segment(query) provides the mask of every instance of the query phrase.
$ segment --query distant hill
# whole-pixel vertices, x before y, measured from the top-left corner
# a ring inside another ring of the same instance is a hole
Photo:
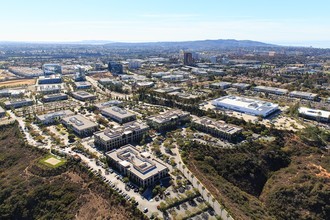
[[[111,47],[158,47],[179,48],[199,49],[218,48],[240,48],[245,47],[243,48],[262,47],[278,47],[277,45],[269,44],[261,42],[248,40],[244,40],[224,39],[220,39],[218,40],[207,40],[193,41],[171,42],[157,42],[135,43],[121,43],[117,42],[105,45]]]

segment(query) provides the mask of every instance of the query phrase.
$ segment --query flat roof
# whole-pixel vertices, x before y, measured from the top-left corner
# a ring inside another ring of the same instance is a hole
[[[242,127],[236,126],[231,124],[227,124],[227,123],[221,120],[218,120],[212,119],[206,116],[205,116],[201,118],[195,117],[193,120],[193,122],[203,125],[207,127],[213,128],[215,129],[231,135],[242,131]]]
[[[4,104],[7,105],[16,104],[29,102],[33,102],[33,100],[28,98],[24,99],[11,100],[5,101]]]
[[[215,86],[227,86],[233,84],[230,82],[226,82],[222,81],[222,82],[211,83],[210,85]]]
[[[232,96],[228,95],[230,96],[225,96],[214,100],[213,99],[212,104],[216,105],[221,104],[229,105],[239,107],[244,107],[242,108],[253,110],[261,113],[262,112],[267,112],[272,109],[277,108],[278,108],[278,105],[273,103],[259,100],[246,98],[237,96]]]
[[[132,117],[136,115],[128,111],[116,106],[111,106],[113,107],[109,107],[102,109],[102,112],[100,113],[107,113],[115,116],[122,119],[125,118]]]
[[[86,98],[87,97],[94,97],[96,96],[92,94],[84,91],[80,91],[76,92],[72,92],[73,95],[82,97]]]
[[[4,113],[5,111],[0,105],[0,113]]]
[[[253,89],[268,91],[269,92],[277,92],[284,93],[288,93],[288,90],[287,89],[283,89],[274,87],[264,86],[257,86]]]
[[[149,129],[149,126],[141,122],[132,121],[134,122],[129,122],[124,124],[121,126],[114,127],[112,128],[108,128],[103,131],[96,132],[94,135],[97,136],[104,141],[109,141],[113,139],[121,137],[123,134],[127,134],[132,133],[135,131],[141,131],[139,130]]]
[[[330,111],[319,110],[317,109],[313,109],[305,107],[299,107],[298,111],[299,113],[307,116],[316,117],[329,118],[330,116]]]
[[[68,124],[72,126],[78,130],[82,130],[94,127],[98,126],[97,125],[97,124],[91,121],[80,115],[73,115],[71,116],[70,116],[62,118],[62,120],[66,122]]]
[[[293,95],[307,97],[312,97],[314,98],[318,96],[318,94],[314,93],[305,92],[297,91],[293,91],[288,94]]]
[[[90,82],[86,81],[82,81],[80,82],[74,82],[74,83],[76,87],[83,86],[92,86],[92,84]]]
[[[127,168],[130,172],[137,176],[141,179],[147,179],[153,176],[158,174],[158,173],[168,169],[165,165],[159,162],[159,161],[152,157],[148,158],[144,156],[141,152],[131,145],[126,145],[118,149],[116,149],[106,153],[106,155],[118,163],[122,165]]]
[[[63,93],[55,93],[57,94],[52,94],[44,95],[44,98],[51,98],[58,97],[67,96],[67,94]]]
[[[75,113],[70,110],[62,110],[64,111],[59,111],[51,113],[40,115],[37,116],[39,120],[43,121],[48,119],[51,118],[59,117],[62,118],[67,116],[74,115],[74,114]]]
[[[95,106],[98,108],[104,108],[112,106],[120,105],[124,102],[117,100],[109,100],[109,101],[101,103],[96,104]]]
[[[160,124],[168,122],[172,120],[178,119],[180,117],[187,116],[191,115],[189,114],[191,113],[176,109],[172,109],[172,110],[167,111],[163,113],[153,116],[147,117],[149,118],[147,119]]]
[[[246,88],[250,86],[250,84],[244,83],[233,83],[232,86],[235,87],[241,87]]]
[[[168,93],[176,91],[180,91],[183,89],[179,87],[168,87],[166,88],[162,88],[154,90],[155,92],[164,93]]]
[[[61,74],[53,74],[51,75],[45,75],[39,76],[39,80],[54,79],[61,79],[61,77],[62,79]]]

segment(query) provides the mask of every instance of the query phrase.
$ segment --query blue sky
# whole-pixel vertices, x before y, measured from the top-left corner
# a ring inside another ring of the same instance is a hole
[[[125,42],[168,41],[200,40],[207,39],[245,39],[289,45],[300,45],[320,47],[330,47],[330,1],[324,0],[307,1],[303,0],[278,0],[274,1],[260,0],[160,0],[9,0],[0,0],[0,22],[1,26],[0,41],[68,41],[91,40],[109,40]]]

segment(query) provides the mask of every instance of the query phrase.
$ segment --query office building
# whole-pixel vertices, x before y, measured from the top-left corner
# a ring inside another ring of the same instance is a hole
[[[74,82],[74,87],[78,90],[83,89],[81,90],[86,89],[91,89],[92,85],[90,82],[86,81],[80,81],[78,82]]]
[[[38,93],[45,94],[49,94],[60,93],[63,88],[63,84],[46,84],[42,85],[38,85],[36,86],[36,90]]]
[[[106,156],[110,164],[116,168],[123,176],[129,177],[131,181],[142,187],[146,187],[151,186],[158,182],[163,178],[168,176],[169,169],[165,165],[164,163],[156,159],[151,155],[147,152],[141,152],[131,145],[126,145],[120,148],[106,153]]]
[[[68,98],[68,96],[66,94],[62,93],[57,93],[55,94],[44,95],[43,98],[43,102],[51,102],[63,100],[67,100]]]
[[[232,140],[236,138],[234,137],[238,137],[241,133],[243,129],[241,127],[229,124],[223,121],[209,118],[209,117],[204,116],[206,117],[198,118],[200,117],[195,117],[192,121],[192,127],[197,129],[198,130],[208,133],[216,137],[225,138],[223,139]]]
[[[60,74],[52,74],[54,75],[49,75],[39,76],[38,80],[38,84],[53,84],[62,83],[62,78]]]
[[[101,110],[101,114],[121,124],[136,120],[136,115],[130,112],[116,106],[111,106],[113,107],[108,107]]]
[[[25,94],[26,90],[24,89],[4,89],[0,90],[0,97],[16,97],[23,96]]]
[[[122,86],[122,82],[114,79],[108,78],[103,78],[98,80],[99,84],[104,85],[111,85],[118,86]]]
[[[213,83],[209,85],[209,88],[216,89],[221,89],[223,90],[231,87],[232,83],[228,82],[216,82],[218,83]]]
[[[165,94],[173,92],[179,92],[183,89],[179,87],[167,87],[165,88],[155,89],[154,91],[158,93]]]
[[[188,65],[189,66],[194,64],[193,59],[192,53],[190,52],[184,52],[184,65]]]
[[[147,81],[143,82],[137,82],[136,85],[137,87],[142,88],[150,88],[154,86],[155,84],[155,83],[150,81]]]
[[[274,87],[262,86],[257,86],[253,89],[256,91],[261,92],[274,94],[279,95],[285,95],[289,92],[288,91],[287,89],[283,89]]]
[[[177,109],[173,109],[162,113],[161,113],[157,115],[148,117],[147,119],[148,125],[157,130],[165,130],[177,127],[177,126],[185,124],[185,123],[190,121],[190,114],[187,112],[182,111]]]
[[[26,98],[28,99],[21,99],[6,101],[4,102],[5,106],[6,109],[17,108],[26,107],[24,106],[29,106],[33,105],[33,101],[34,100]]]
[[[105,102],[96,104],[95,106],[100,110],[108,107],[117,106],[119,107],[123,105],[123,102],[118,100],[112,100]]]
[[[44,75],[62,74],[62,69],[61,65],[57,64],[44,64],[42,68],[44,73]]]
[[[94,135],[94,142],[96,146],[106,151],[108,151],[112,149],[117,148],[126,144],[139,142],[142,138],[145,133],[149,130],[149,126],[141,122],[138,122],[134,121],[112,128],[107,128],[106,130],[97,132]]]
[[[233,82],[232,87],[237,88],[237,90],[243,91],[250,88],[250,84],[244,83],[234,83]]]
[[[128,68],[131,69],[137,69],[141,67],[142,63],[142,61],[140,60],[135,59],[133,60],[129,60],[128,63]]]
[[[294,91],[293,91],[289,93],[290,98],[291,97],[303,99],[310,100],[316,100],[318,98],[318,94],[306,92]]]
[[[71,116],[75,113],[70,110],[63,110],[61,111],[55,112],[42,115],[37,115],[36,117],[38,122],[44,124],[50,124],[56,122],[56,121],[62,119],[60,118]]]
[[[72,97],[78,100],[83,101],[89,101],[94,100],[96,99],[96,95],[94,95],[90,93],[83,91],[80,91],[76,92],[72,92]]]
[[[75,133],[79,136],[83,137],[92,135],[97,129],[98,125],[95,123],[91,121],[80,115],[73,115],[71,116],[63,117],[61,121],[68,129],[72,129],[74,133]]]
[[[308,108],[304,107],[300,107],[298,110],[300,116],[304,118],[310,119],[322,122],[330,122],[330,112],[328,111],[321,110]]]
[[[1,118],[5,116],[5,111],[0,105],[0,118]]]
[[[118,75],[123,74],[123,68],[122,64],[118,63],[114,61],[110,61],[108,64],[108,70],[114,75]]]
[[[182,75],[165,75],[167,76],[163,76],[162,79],[163,81],[170,82],[179,82],[184,80],[184,76]]]
[[[212,101],[212,104],[217,107],[231,110],[248,114],[258,116],[266,117],[275,112],[279,109],[277,104],[274,104],[270,102],[261,101],[259,100],[251,99],[235,96],[226,96],[219,98]]]

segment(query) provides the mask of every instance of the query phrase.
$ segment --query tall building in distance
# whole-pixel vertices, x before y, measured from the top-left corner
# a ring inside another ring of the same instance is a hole
[[[193,65],[193,57],[191,52],[184,52],[184,65],[189,65],[187,66]]]
[[[82,81],[86,81],[86,77],[85,75],[86,71],[84,67],[78,65],[78,66],[75,67],[75,72],[76,70],[75,77],[75,81],[77,82]]]
[[[114,75],[118,75],[123,74],[123,68],[122,64],[118,63],[114,61],[110,61],[108,64],[108,70]]]

